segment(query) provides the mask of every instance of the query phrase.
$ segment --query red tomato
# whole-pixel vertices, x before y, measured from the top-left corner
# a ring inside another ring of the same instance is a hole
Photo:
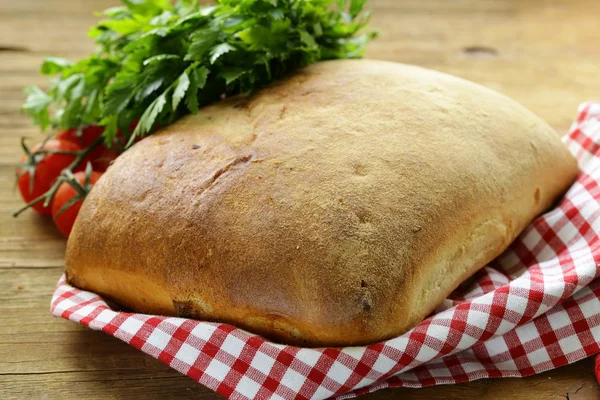
[[[139,123],[139,120],[134,120],[130,125],[130,132],[132,133],[136,128]]]
[[[80,136],[77,135],[77,130],[72,128],[64,131],[58,132],[55,139],[71,141],[79,145],[83,148],[87,147],[93,143],[104,131],[104,127],[91,125],[83,129]]]
[[[118,152],[112,149],[109,149],[101,145],[96,153],[96,148],[92,153],[92,164],[95,171],[105,172],[112,163],[121,153]]]
[[[130,136],[126,138],[124,136],[121,130],[119,129],[116,136],[116,141],[120,146],[124,147],[128,142]],[[130,135],[132,135],[136,128],[139,123],[139,120],[134,120],[130,125],[129,131],[129,135]],[[136,143],[142,139],[142,137],[136,137],[134,141],[134,143]]]
[[[77,130],[73,128],[56,133],[56,139],[71,141],[78,144],[83,148],[87,147],[97,139],[104,131],[105,127],[92,125],[83,129],[80,136],[77,135]],[[120,129],[119,129],[116,136],[118,142],[122,142],[121,144],[126,144],[125,139]],[[134,120],[130,125],[129,135],[133,133],[139,122],[139,120]],[[142,138],[136,138],[135,142],[139,141]],[[157,126],[154,130],[158,130],[161,127]]]
[[[38,156],[40,160],[35,167],[34,177],[32,187],[30,181],[30,171],[25,167],[21,167],[17,170],[18,186],[21,194],[26,203],[28,203],[48,191],[61,173],[62,170],[66,168],[75,160],[76,156],[63,154],[51,154],[45,155],[41,154]],[[80,151],[81,147],[72,142],[60,140],[52,139],[46,142],[43,149],[57,151]],[[44,215],[50,215],[51,211],[50,207],[44,207],[42,201],[33,206],[35,210]],[[41,143],[30,149],[32,153],[40,149]],[[25,154],[20,162],[24,163],[29,161]]]
[[[80,171],[84,170],[88,162],[91,162],[95,171],[105,172],[108,166],[121,154],[115,150],[107,148],[104,144],[98,144],[75,170]],[[104,127],[96,126],[88,126],[81,131],[81,136],[77,136],[77,129],[70,129],[56,133],[56,138],[63,140],[67,140],[78,144],[83,148],[90,146],[104,131]],[[135,129],[138,121],[131,123],[131,129]],[[121,133],[117,132],[117,139],[123,140]]]
[[[75,202],[65,210],[59,214],[64,205],[77,195],[77,191],[67,182],[63,182],[59,187],[54,197],[52,205],[52,213],[53,219],[58,229],[65,237],[69,236],[73,227],[76,218],[83,203],[83,199]],[[78,183],[83,186],[85,181],[86,172],[77,172],[74,175]],[[102,174],[93,170],[90,177],[90,185],[94,185]]]

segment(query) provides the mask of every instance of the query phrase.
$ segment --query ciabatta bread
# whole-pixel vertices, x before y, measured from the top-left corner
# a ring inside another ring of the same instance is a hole
[[[204,109],[139,142],[117,159],[87,197],[69,240],[66,261],[68,282],[80,288],[94,291],[135,311],[226,322],[281,342],[304,346],[334,346],[368,344],[399,335],[426,318],[460,283],[501,253],[536,216],[549,208],[570,185],[578,173],[576,162],[550,127],[519,104],[491,90],[451,76],[411,66],[367,60],[321,62],[248,97],[235,97]]]

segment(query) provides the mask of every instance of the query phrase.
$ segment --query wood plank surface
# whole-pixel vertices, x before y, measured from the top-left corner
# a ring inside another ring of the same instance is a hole
[[[34,84],[46,85],[37,73],[41,61],[47,54],[76,59],[94,49],[85,32],[96,19],[92,12],[118,4],[118,0],[0,0],[0,399],[215,399],[217,395],[152,358],[108,336],[50,316],[49,301],[57,280],[62,273],[65,242],[50,221],[29,211],[15,220],[9,214],[22,204],[14,189],[14,170],[20,156],[19,136],[42,137],[17,110],[24,99],[23,86]],[[481,83],[511,96],[544,118],[561,134],[567,130],[581,101],[600,98],[600,0],[370,0],[374,12],[373,25],[381,31],[381,37],[370,46],[368,57],[411,63],[451,73]],[[465,384],[416,390],[404,389],[387,390],[364,396],[365,399],[472,399],[599,399],[600,391],[593,375],[593,360],[589,359],[554,371],[523,379],[483,380]]]

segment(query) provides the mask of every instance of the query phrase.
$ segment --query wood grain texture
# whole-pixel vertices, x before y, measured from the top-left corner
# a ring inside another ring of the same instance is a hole
[[[17,110],[23,100],[22,87],[33,84],[46,85],[37,73],[41,61],[46,54],[76,59],[93,49],[85,33],[95,19],[92,12],[117,4],[118,0],[0,0],[0,399],[215,399],[219,396],[159,362],[107,335],[89,330],[67,321],[52,318],[49,313],[49,299],[62,270],[65,243],[50,221],[29,211],[16,220],[9,215],[22,204],[14,190],[14,171],[20,155],[19,136],[42,137]],[[373,25],[381,30],[382,36],[369,48],[368,57],[411,63],[451,73],[489,86],[514,98],[544,118],[562,134],[566,131],[580,102],[600,97],[600,56],[598,18],[600,3],[596,0],[551,1],[547,0],[370,0],[374,12]],[[593,375],[593,360],[589,359],[544,374],[522,379],[483,380],[465,384],[416,390],[406,389],[386,390],[362,397],[366,399],[471,399],[595,399],[600,398],[600,391]]]

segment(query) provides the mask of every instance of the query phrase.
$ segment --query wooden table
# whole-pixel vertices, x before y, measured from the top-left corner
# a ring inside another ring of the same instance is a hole
[[[89,330],[67,321],[52,318],[49,313],[50,296],[62,271],[65,242],[49,221],[29,211],[16,220],[9,215],[22,204],[14,190],[14,169],[20,155],[19,136],[40,137],[27,118],[19,114],[18,109],[24,98],[22,90],[25,85],[46,83],[36,74],[43,56],[54,55],[77,59],[93,48],[85,33],[95,19],[92,12],[117,4],[119,0],[0,0],[0,399],[206,399],[218,397],[207,389],[150,357],[107,335]],[[562,134],[568,129],[580,101],[600,97],[600,0],[549,1],[545,0],[370,0],[374,12],[373,25],[381,29],[382,37],[371,45],[368,56],[417,64],[455,74],[491,87],[511,96],[543,117]],[[364,397],[374,399],[400,398],[425,399],[440,397],[447,399],[479,398],[484,399],[591,399],[600,397],[600,390],[593,376],[593,361],[589,359],[554,371],[525,379],[484,380],[466,384],[415,390],[406,389],[383,391]]]

